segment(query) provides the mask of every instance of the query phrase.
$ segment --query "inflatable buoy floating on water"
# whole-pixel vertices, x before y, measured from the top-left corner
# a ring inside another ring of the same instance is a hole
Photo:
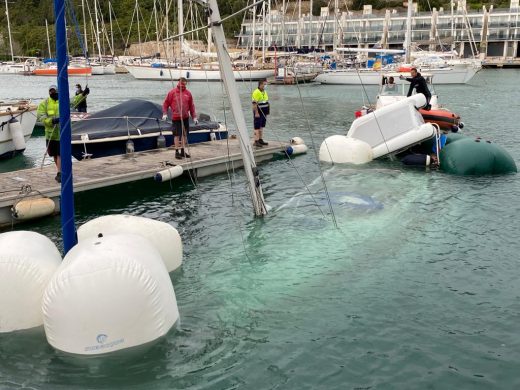
[[[292,144],[294,145],[287,146],[285,150],[285,153],[289,156],[297,155],[306,153],[308,151],[308,147],[304,144]]]
[[[99,355],[150,343],[165,335],[179,318],[179,314],[174,289],[161,255],[147,239],[133,234],[111,234],[102,236],[83,239],[69,251],[64,260],[45,290],[42,305],[44,327],[49,344],[60,351],[82,355]]]
[[[183,249],[181,238],[177,230],[172,226],[166,223],[142,217],[127,215],[108,215],[91,220],[80,227],[77,232],[79,241],[99,236],[100,233],[103,236],[126,233],[139,235],[149,240],[150,242],[160,254],[169,273],[180,267],[182,263]]]
[[[401,161],[404,165],[413,166],[430,166],[431,162],[431,158],[429,155],[423,154],[411,154],[402,158]]]
[[[34,232],[24,231],[15,231],[0,234],[0,333],[15,331],[41,326],[43,322],[41,307],[44,290],[61,263],[61,255],[53,242],[45,236]]]
[[[464,136],[452,137],[456,134],[449,134],[446,146],[440,151],[440,168],[445,172],[458,175],[484,175],[513,173],[517,172],[517,168],[513,159],[509,153],[501,147],[489,141],[486,142],[480,138],[472,139]]]
[[[325,139],[320,147],[319,156],[319,160],[323,162],[334,163],[342,163],[363,164],[373,160],[373,151],[369,144],[363,141],[353,138],[349,138],[342,135],[335,135]]]
[[[283,153],[288,157],[306,153],[308,151],[308,147],[304,144],[304,140],[300,137],[294,137],[289,140],[289,145],[284,147]]]
[[[300,137],[294,137],[290,139],[290,144],[293,145],[302,145],[304,144],[304,140]]]

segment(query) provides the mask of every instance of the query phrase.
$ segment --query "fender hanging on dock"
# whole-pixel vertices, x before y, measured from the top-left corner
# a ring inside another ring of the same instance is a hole
[[[12,206],[12,216],[17,220],[22,221],[29,220],[51,215],[55,212],[56,208],[55,202],[52,199],[45,197],[41,198],[29,198],[23,199],[18,202]]]
[[[17,119],[13,117],[9,121],[8,126],[11,136],[15,152],[23,152],[26,148],[26,144],[24,136],[22,127],[20,123]]]

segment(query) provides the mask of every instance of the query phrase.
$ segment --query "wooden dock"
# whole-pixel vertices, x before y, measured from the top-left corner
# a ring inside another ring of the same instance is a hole
[[[483,68],[520,68],[520,58],[516,57],[517,58],[511,57],[487,57],[482,63]]]
[[[184,172],[189,171],[198,178],[214,174],[225,172],[229,169],[242,166],[242,158],[238,139],[229,139],[190,145],[189,150],[191,157],[180,160],[175,158],[173,148],[158,149],[144,152],[137,152],[130,155],[120,155],[73,162],[74,193],[146,179],[152,180],[156,173],[173,165],[182,165]],[[0,227],[10,226],[14,222],[19,222],[12,217],[11,207],[22,199],[30,197],[47,197],[53,199],[55,204],[55,212],[59,212],[60,185],[55,180],[56,170],[54,164],[38,168],[33,168],[4,173],[0,173]],[[284,150],[287,144],[275,141],[269,141],[269,145],[261,148],[254,148],[255,159],[257,163],[263,161],[272,159],[273,155]]]

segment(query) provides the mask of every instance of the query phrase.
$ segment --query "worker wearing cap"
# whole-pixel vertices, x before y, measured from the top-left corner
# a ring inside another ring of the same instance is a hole
[[[43,123],[45,128],[46,150],[49,156],[53,157],[57,170],[57,174],[55,179],[59,184],[61,181],[61,169],[60,146],[60,133],[59,114],[58,91],[58,87],[52,84],[49,88],[49,97],[47,98],[39,104],[37,112],[37,117],[39,121]]]

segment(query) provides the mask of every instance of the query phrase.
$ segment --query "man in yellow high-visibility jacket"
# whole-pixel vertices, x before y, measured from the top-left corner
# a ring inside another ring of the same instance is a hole
[[[263,140],[263,130],[266,125],[266,118],[270,111],[267,92],[266,93],[265,88],[267,81],[263,80],[258,82],[258,88],[253,91],[252,96],[252,100],[254,119],[254,146],[261,147],[269,144]]]
[[[57,174],[55,179],[59,184],[61,181],[61,169],[60,146],[60,133],[59,114],[58,89],[56,85],[51,85],[49,88],[49,97],[40,103],[37,110],[37,119],[44,124],[45,130],[45,136],[47,149],[46,149],[49,156],[53,157],[57,170]]]

